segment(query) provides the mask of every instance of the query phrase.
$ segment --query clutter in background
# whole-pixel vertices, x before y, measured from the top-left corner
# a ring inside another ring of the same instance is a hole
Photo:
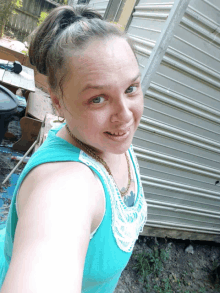
[[[11,156],[11,160],[18,161],[19,161],[23,158],[20,156]],[[29,161],[30,157],[27,157],[21,162],[26,163]]]

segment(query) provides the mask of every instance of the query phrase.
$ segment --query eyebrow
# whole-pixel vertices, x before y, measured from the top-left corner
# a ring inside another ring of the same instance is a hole
[[[109,86],[99,85],[95,85],[87,84],[80,93],[81,93],[89,89],[102,89],[106,87],[107,87]],[[131,83],[135,82],[141,75],[140,71],[131,81]]]

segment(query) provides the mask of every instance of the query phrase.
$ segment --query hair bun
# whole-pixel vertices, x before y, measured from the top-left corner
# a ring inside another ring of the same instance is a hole
[[[61,11],[60,20],[60,28],[63,29],[64,29],[70,25],[84,18],[91,19],[97,18],[99,19],[103,19],[103,17],[97,12],[89,8],[88,6],[84,5],[78,5],[74,7],[68,6],[64,6],[60,7],[60,13]]]
[[[84,5],[78,5],[74,8],[76,8],[77,15],[84,17],[88,19],[93,19],[95,18],[103,20],[103,19],[102,15],[93,9],[88,6]]]
[[[75,22],[76,16],[73,10],[72,9],[68,9],[66,8],[60,11],[60,13],[59,21],[60,27],[61,29],[65,29],[68,26]]]
[[[31,64],[35,66],[40,73],[46,75],[48,74],[47,69],[46,63],[49,49],[52,45],[52,44],[59,34],[69,26],[74,23],[80,19],[104,19],[99,13],[95,11],[91,8],[85,5],[77,5],[72,7],[70,6],[61,6],[56,8],[52,10],[48,16],[44,21],[35,31],[29,47],[29,59]]]

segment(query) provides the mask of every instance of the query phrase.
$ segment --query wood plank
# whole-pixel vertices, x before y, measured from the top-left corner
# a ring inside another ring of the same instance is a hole
[[[33,69],[23,66],[22,67],[22,72],[18,74],[9,71],[5,71],[5,73],[2,81],[6,84],[12,85],[17,87],[20,88],[34,92],[35,90],[34,71]]]
[[[0,45],[0,55],[1,59],[6,60],[13,62],[17,60],[15,56],[11,54],[10,54],[7,52],[2,51],[1,48],[2,48]]]
[[[188,239],[192,240],[209,241],[213,241],[219,243],[220,243],[220,234],[199,233],[197,232],[173,229],[162,228],[154,227],[150,227],[146,225],[145,225],[142,233],[140,233],[140,235],[145,236],[151,236],[163,238],[168,237],[166,238],[179,239],[185,240]]]
[[[28,101],[25,115],[31,115],[32,117],[40,120],[43,121],[46,114],[47,113],[54,114],[52,115],[56,114],[55,111],[52,106],[52,102],[49,96],[49,95],[46,94],[44,95],[36,93],[30,93],[28,99]]]
[[[16,61],[16,60],[20,62],[22,64],[23,64],[24,58],[29,56],[27,56],[22,53],[20,53],[4,46],[5,45],[0,45],[0,59],[2,59],[10,61]]]

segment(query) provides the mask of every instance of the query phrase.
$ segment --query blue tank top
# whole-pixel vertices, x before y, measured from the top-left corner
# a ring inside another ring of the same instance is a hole
[[[57,133],[66,123],[62,123],[58,128],[50,130],[47,138],[37,151],[33,154],[19,177],[17,184],[14,191],[5,228],[0,231],[0,290],[4,281],[11,260],[15,233],[18,217],[16,210],[16,195],[23,180],[32,169],[41,164],[50,162],[73,161],[80,162],[87,165],[98,177],[102,184],[105,195],[105,213],[100,225],[91,239],[88,248],[85,261],[82,284],[82,293],[110,293],[114,292],[121,274],[128,262],[132,253],[133,248],[140,232],[142,231],[147,218],[147,207],[140,178],[139,166],[131,144],[128,151],[135,171],[137,183],[137,194],[134,205],[131,207],[126,206],[122,199],[119,191],[112,178],[107,172],[103,165],[88,155],[84,152],[56,135]]]

